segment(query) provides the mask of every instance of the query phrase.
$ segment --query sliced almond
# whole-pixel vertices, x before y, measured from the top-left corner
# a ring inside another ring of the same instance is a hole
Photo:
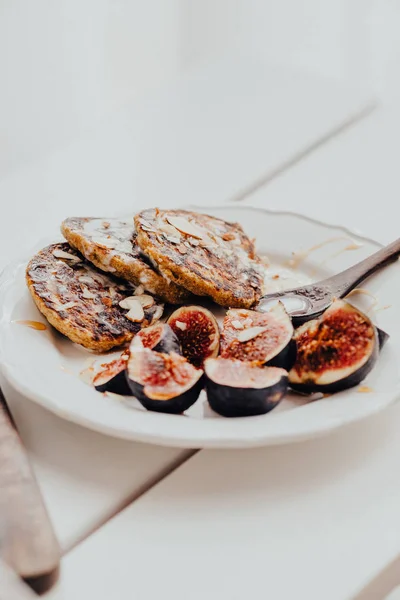
[[[61,311],[68,310],[76,306],[77,306],[77,302],[72,301],[64,304],[60,304],[56,309],[58,312]]]
[[[115,238],[110,237],[112,236],[105,237],[107,236],[92,236],[92,240],[95,244],[108,249],[113,249],[117,246],[119,242],[120,241]]]
[[[148,308],[154,305],[154,299],[152,296],[145,294],[141,294],[143,295],[135,295],[134,298],[140,303],[143,308]]]
[[[96,294],[95,294],[92,292],[86,287],[85,286],[82,293],[82,297],[88,299],[95,299],[97,298]]]
[[[89,284],[93,284],[95,280],[91,277],[86,275],[85,276],[81,276],[78,278],[79,282]]]
[[[161,318],[162,314],[163,316],[164,307],[159,305],[160,306],[157,306],[154,312],[152,319],[152,323],[154,323]]]
[[[81,259],[77,256],[63,251],[58,249],[53,250],[53,255],[57,258],[61,258],[73,261],[74,262],[81,262]]]
[[[180,244],[180,238],[166,234],[165,236],[167,240],[171,242],[172,243],[176,244]]]
[[[244,326],[242,322],[238,320],[233,320],[231,324],[235,329],[240,330],[244,329]]]
[[[180,330],[185,331],[187,328],[187,324],[183,322],[179,321],[176,321],[175,324]]]
[[[135,296],[131,296],[125,298],[119,302],[119,306],[124,309],[129,310],[136,304],[142,305],[140,303]]]
[[[142,218],[140,218],[139,221],[142,226],[147,228],[148,229],[152,230],[153,228],[152,226],[149,222]]]
[[[130,321],[135,322],[142,322],[144,318],[144,310],[141,304],[136,299],[135,302],[131,304],[131,306],[128,313],[125,314],[125,317],[129,319]]]
[[[168,222],[180,232],[198,239],[202,239],[206,233],[196,225],[190,222],[186,219],[182,217],[176,216],[167,217]]]
[[[257,327],[252,327],[248,329],[240,331],[237,336],[238,341],[241,342],[246,342],[257,337],[259,335],[265,332],[265,331],[269,328],[265,327],[255,326]]]
[[[149,295],[144,294],[138,295],[128,297],[120,301],[119,305],[121,308],[130,310],[133,307],[138,303],[144,308],[151,307],[154,303],[154,298]]]
[[[173,238],[179,239],[180,242],[181,235],[179,231],[175,227],[171,225],[167,222],[161,219],[157,219],[157,227],[160,232],[165,236],[170,236]]]

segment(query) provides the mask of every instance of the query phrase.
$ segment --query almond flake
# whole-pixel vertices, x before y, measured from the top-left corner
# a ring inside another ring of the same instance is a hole
[[[92,239],[93,243],[102,247],[110,249],[113,249],[118,245],[119,241],[114,238],[107,237],[103,236],[93,236]]]
[[[141,295],[136,295],[132,297],[139,302],[143,308],[148,308],[154,305],[154,299],[152,296],[145,294]]]
[[[124,309],[129,310],[137,305],[138,305],[142,306],[138,299],[134,296],[130,296],[125,298],[119,302],[119,306]]]
[[[236,329],[244,329],[244,327],[241,321],[237,320],[233,320],[231,324]]]
[[[65,304],[61,304],[55,309],[59,312],[60,311],[68,310],[76,306],[77,306],[77,302],[74,302],[72,301]]]
[[[194,224],[190,222],[186,219],[182,217],[176,217],[172,216],[167,218],[168,222],[179,231],[185,234],[199,239],[203,239],[205,232]]]
[[[131,321],[134,322],[142,322],[144,318],[144,310],[140,303],[136,302],[130,309],[128,313],[124,315],[127,318]]]
[[[266,327],[262,327],[256,326],[239,332],[237,338],[239,342],[246,342],[252,339],[265,332],[268,328]]]
[[[181,240],[179,239],[181,238],[171,236],[166,234],[164,234],[167,240],[175,244],[179,244]]]
[[[149,222],[142,218],[139,219],[140,224],[148,229],[152,230],[152,226]]]
[[[165,221],[161,219],[157,219],[157,226],[159,231],[162,235],[166,236],[170,236],[171,238],[178,239],[180,240],[181,236],[179,231],[174,227]]]
[[[161,318],[164,309],[163,306],[159,306],[161,305],[157,306],[154,312],[152,320],[152,323],[154,323]]]
[[[179,321],[176,321],[175,324],[180,330],[185,331],[187,328],[187,324],[183,322]]]
[[[53,255],[57,258],[62,258],[70,260],[74,262],[81,262],[81,259],[77,256],[63,251],[58,249],[53,250]]]
[[[84,287],[82,295],[83,298],[90,299],[96,299],[97,296],[93,293],[86,287]]]
[[[92,277],[88,276],[81,276],[78,278],[79,282],[89,284],[93,284],[95,280]]]

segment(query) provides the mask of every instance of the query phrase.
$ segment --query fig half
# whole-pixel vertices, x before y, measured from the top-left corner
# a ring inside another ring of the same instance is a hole
[[[95,376],[93,380],[93,384],[96,390],[100,392],[110,392],[121,395],[133,395],[127,382],[125,374],[129,353],[125,352],[120,358],[118,358],[111,362],[102,364],[101,369]]]
[[[135,347],[138,345],[142,345],[146,348],[157,351],[157,352],[166,353],[174,352],[181,355],[182,353],[179,341],[169,324],[157,323],[156,324],[141,330],[134,338],[131,345]]]
[[[220,337],[218,324],[213,314],[208,310],[200,306],[182,306],[173,312],[167,321],[170,326],[178,338],[182,348],[183,356],[187,358],[190,363],[197,367],[202,367],[205,359],[217,356],[219,351],[219,347]]]
[[[288,374],[284,369],[273,367],[260,367],[238,360],[218,357],[213,359],[206,359],[205,364],[206,389],[209,404],[214,411],[225,417],[239,417],[265,414],[275,408],[287,392],[288,382]]]
[[[288,370],[294,365],[296,350],[295,343],[292,339],[294,330],[291,319],[281,302],[277,302],[269,311],[262,312],[240,309],[231,309],[226,314],[221,335],[221,356],[225,358],[232,358],[248,362],[258,366],[264,365],[280,367]]]
[[[342,300],[337,300],[317,319],[306,323],[297,329],[294,336],[297,344],[297,356],[296,361],[289,374],[289,383],[292,388],[305,393],[322,392],[332,393],[356,386],[367,376],[374,366],[378,357],[380,345],[379,338],[376,328],[368,317],[352,305]]]
[[[146,409],[159,412],[172,413],[181,413],[188,409],[197,399],[203,387],[203,371],[194,367],[182,356],[176,353],[167,354],[156,352],[146,348],[134,347],[131,351],[127,368],[127,380],[133,395],[137,398]]]

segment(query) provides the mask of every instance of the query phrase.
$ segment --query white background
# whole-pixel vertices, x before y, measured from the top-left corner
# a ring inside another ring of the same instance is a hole
[[[144,98],[159,87],[200,64],[212,62],[223,54],[250,53],[278,64],[300,67],[334,80],[367,86],[388,100],[395,99],[397,92],[397,75],[400,52],[400,0],[34,0],[0,0],[0,175],[40,156],[77,135],[113,110],[138,97]]]

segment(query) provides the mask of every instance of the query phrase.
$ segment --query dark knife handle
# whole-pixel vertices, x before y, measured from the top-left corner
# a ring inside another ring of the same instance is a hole
[[[51,524],[37,483],[23,445],[10,417],[3,393],[0,388],[0,557],[38,593],[43,593],[49,589],[58,578],[60,555],[60,549]]]

